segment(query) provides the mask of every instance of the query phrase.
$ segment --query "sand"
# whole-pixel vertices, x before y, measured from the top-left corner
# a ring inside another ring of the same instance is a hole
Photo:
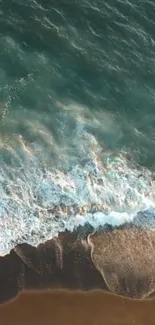
[[[150,230],[139,229],[131,227],[126,227],[118,229],[112,229],[85,234],[86,229],[85,227],[72,233],[66,231],[58,236],[35,248],[25,243],[18,245],[7,255],[0,258],[0,325],[61,325],[98,325],[102,324],[109,325],[130,325],[134,324],[139,325],[155,325],[155,232]],[[84,236],[80,233],[84,230]]]
[[[155,325],[155,300],[139,301],[123,298],[112,294],[99,291],[92,291],[88,293],[84,292],[58,291],[45,291],[43,292],[35,292],[23,293],[10,303],[0,306],[0,323],[3,325],[62,325],[60,324],[69,325],[113,325]]]

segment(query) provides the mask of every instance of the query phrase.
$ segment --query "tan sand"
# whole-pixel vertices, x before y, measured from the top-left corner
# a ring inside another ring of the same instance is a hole
[[[10,253],[4,257],[0,257],[0,325],[88,325],[133,325],[155,325],[155,300],[151,299],[145,300],[145,298],[155,295],[155,232],[147,230],[142,230],[128,227],[123,229],[116,229],[91,233],[84,238],[79,237],[80,231],[71,233],[67,232],[61,233],[58,237],[40,245],[36,248],[26,244],[17,245]],[[128,299],[122,296],[137,298],[143,298],[143,300]],[[32,288],[43,290],[43,291],[32,291]],[[64,290],[65,288],[72,289],[75,291]],[[98,288],[99,290],[93,291],[93,288]],[[45,288],[51,288],[52,290],[45,290]],[[31,290],[28,292],[21,290]],[[114,292],[121,295],[115,295]],[[92,290],[87,292],[84,290]],[[23,292],[18,296],[19,292]],[[57,288],[64,288],[63,290]],[[77,291],[79,289],[84,291]]]
[[[92,291],[88,293],[63,291],[39,292],[40,293],[34,292],[21,294],[18,298],[9,303],[0,306],[0,324],[5,325],[83,325],[155,325],[155,300],[140,301],[132,300],[116,296],[110,293],[106,293],[99,291]]]

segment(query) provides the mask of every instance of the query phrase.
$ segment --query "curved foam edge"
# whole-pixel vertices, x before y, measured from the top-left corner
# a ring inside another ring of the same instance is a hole
[[[151,296],[155,290],[155,232],[151,230],[146,230],[128,226],[127,228],[121,229],[113,229],[112,231],[102,232],[103,231],[96,232],[96,231],[88,236],[88,242],[91,247],[91,257],[96,267],[100,272],[109,289],[110,290],[120,295],[138,299],[145,299]]]

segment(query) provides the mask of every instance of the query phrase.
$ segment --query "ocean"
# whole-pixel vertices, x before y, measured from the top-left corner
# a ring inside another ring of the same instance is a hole
[[[50,238],[66,228],[71,230],[87,222],[96,227],[107,224],[118,225],[128,222],[144,227],[155,228],[155,77],[155,1],[138,0],[134,1],[122,0],[63,0],[26,0],[0,0],[0,255],[5,255],[15,244],[25,242],[35,245]]]

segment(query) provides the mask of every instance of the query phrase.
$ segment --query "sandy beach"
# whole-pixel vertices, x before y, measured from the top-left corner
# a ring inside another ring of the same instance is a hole
[[[154,232],[150,230],[141,230],[136,228],[124,227],[121,229],[111,229],[104,231],[102,230],[97,232],[81,235],[81,227],[72,233],[67,231],[41,245],[36,248],[26,244],[17,245],[10,253],[10,254],[0,258],[0,320],[2,325],[43,325],[58,325],[62,324],[67,325],[97,325],[101,324],[112,325],[155,325],[155,319],[154,313],[155,305],[154,295],[155,289],[155,254],[154,250],[155,244],[155,239]],[[87,227],[82,229],[86,231]]]
[[[99,291],[92,291],[88,293],[84,292],[59,291],[45,291],[40,293],[35,292],[23,293],[10,303],[0,306],[0,316],[1,324],[6,325],[62,325],[60,324],[69,325],[98,325],[102,324],[111,325],[155,325],[155,316],[154,312],[155,306],[155,301],[151,300],[144,301],[137,301],[116,296],[110,293],[106,293]]]

